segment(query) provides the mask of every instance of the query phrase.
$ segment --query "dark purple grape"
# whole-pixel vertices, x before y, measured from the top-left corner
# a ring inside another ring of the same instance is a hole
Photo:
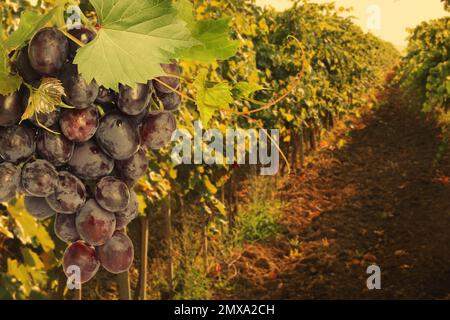
[[[148,107],[151,100],[151,85],[137,84],[135,88],[132,88],[128,86],[120,85],[120,88],[117,107],[124,113],[128,115],[135,116],[140,114]]]
[[[25,196],[24,200],[24,204],[26,209],[30,215],[39,220],[44,220],[55,215],[56,213],[53,209],[49,207],[49,206],[45,200],[45,198],[35,197]]]
[[[22,170],[22,177],[21,181],[23,187],[28,194],[37,197],[47,197],[53,193],[58,181],[58,174],[54,167],[48,161],[42,160],[37,160],[25,164]]]
[[[42,130],[38,136],[36,144],[36,149],[39,155],[44,159],[56,166],[61,166],[69,162],[73,154],[74,148],[74,143],[70,141],[64,136],[61,134],[57,134],[50,132],[46,130]]]
[[[14,165],[11,163],[5,162],[0,164],[0,202],[6,202],[10,200],[15,197],[18,190],[19,190],[21,171],[20,167]]]
[[[68,57],[68,41],[65,35],[56,28],[47,27],[40,30],[33,37],[29,45],[28,52],[30,63],[34,70],[45,76],[54,76],[58,74]]]
[[[87,282],[93,278],[97,272],[100,266],[100,263],[97,257],[95,249],[93,247],[86,244],[82,241],[77,241],[69,246],[65,251],[63,257],[63,269],[67,277],[72,276],[72,273],[68,273],[74,271],[69,267],[74,266],[78,267],[80,271],[80,275],[79,284],[83,284]]]
[[[171,111],[176,111],[181,103],[181,96],[177,93],[173,92],[171,93],[164,94],[160,93],[158,94],[158,98],[161,102],[164,108],[164,110]]]
[[[76,215],[57,214],[54,223],[54,231],[57,237],[61,240],[67,243],[72,243],[80,239],[76,226],[75,219],[76,221]]]
[[[82,28],[70,30],[69,33],[83,43],[86,44],[94,40],[95,36],[96,36],[94,32],[87,28],[83,27],[80,27]],[[74,58],[80,46],[74,42],[70,40],[69,43],[69,54],[70,58]]]
[[[60,126],[61,130],[65,137],[72,141],[80,143],[81,142],[85,142],[91,139],[95,134],[97,130],[99,123],[99,116],[98,111],[96,107],[91,107],[81,110],[77,109],[65,110],[62,114],[60,120]]]
[[[101,86],[100,86],[98,95],[96,100],[95,103],[102,105],[106,105],[114,103],[117,101],[117,93],[110,89],[106,89],[105,87]]]
[[[134,116],[127,116],[127,118],[130,122],[130,123],[136,127],[139,127],[150,112],[147,107],[141,114]]]
[[[137,152],[139,148],[140,142],[138,131],[131,123],[128,119],[120,115],[114,114],[109,114],[102,118],[96,134],[96,138],[99,145],[106,153],[116,160],[124,160],[129,158]]]
[[[156,78],[173,89],[178,90],[180,86],[180,80],[176,77],[166,76],[164,76]],[[171,63],[173,64],[162,64],[161,66],[165,73],[170,75],[179,76],[181,72],[179,66],[175,63]],[[171,93],[174,91],[159,82],[155,80],[154,79],[153,84],[156,90],[161,93]]]
[[[129,186],[133,186],[146,172],[148,168],[148,160],[145,152],[143,149],[139,149],[139,151],[129,159],[120,161],[116,161],[116,168],[119,172],[121,179]]]
[[[102,265],[105,269],[111,273],[116,274],[122,273],[128,271],[132,264],[134,257],[134,249],[133,244],[129,237],[125,233],[116,231],[113,236],[110,240],[109,240],[102,246],[98,247],[98,257]]]
[[[28,158],[34,153],[35,149],[35,143],[34,132],[26,127],[18,126],[13,126],[0,130],[0,155],[4,160],[15,163]]]
[[[114,160],[108,157],[94,141],[89,141],[76,147],[72,158],[69,163],[72,172],[78,176],[83,179],[91,180],[95,180],[108,175],[113,171],[114,167]]]
[[[130,199],[130,193],[129,189],[126,184],[122,181],[113,177],[109,176],[101,179],[97,184],[95,190],[95,197],[98,203],[102,208],[111,212],[116,212],[124,210],[128,207]]]
[[[22,48],[18,54],[18,55],[17,59],[15,63],[15,67],[18,73],[26,83],[30,84],[33,86],[37,86],[39,83],[41,79],[41,75],[35,71],[31,65],[28,54],[28,46],[27,46],[23,48]]]
[[[22,89],[9,95],[3,96],[5,95],[0,95],[0,127],[5,126],[11,126],[16,124],[20,121],[21,117],[25,110],[26,104],[24,100],[24,93],[25,89]]]
[[[175,116],[170,112],[165,111],[163,112],[153,112],[148,115],[144,121],[141,128],[141,136],[143,144],[152,149],[158,150],[169,144],[171,140],[173,132],[176,130],[177,126]]]
[[[112,236],[115,230],[116,220],[114,214],[103,209],[99,206],[95,200],[88,200],[76,217],[76,228],[82,239],[91,245],[98,246],[105,244]]]
[[[58,182],[56,187],[54,193],[46,198],[47,202],[52,209],[59,213],[66,214],[73,214],[79,211],[86,201],[86,189],[83,183],[75,176],[68,172],[60,172],[58,178]]]
[[[115,213],[116,217],[116,230],[119,230],[124,228],[139,215],[139,203],[138,198],[135,192],[131,192],[130,197],[130,202],[128,206],[125,210],[121,211]]]
[[[95,101],[98,95],[99,87],[94,79],[89,85],[78,72],[78,66],[68,63],[63,67],[60,78],[65,89],[66,96],[64,97],[64,101],[68,104],[75,107],[79,109],[84,109],[90,107]]]
[[[29,119],[34,126],[39,127],[45,126],[43,127],[49,128],[53,126],[53,125],[57,123],[60,115],[60,111],[54,111],[50,113],[36,113]]]

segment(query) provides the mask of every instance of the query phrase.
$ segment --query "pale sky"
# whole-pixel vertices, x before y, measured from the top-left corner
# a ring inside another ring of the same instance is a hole
[[[337,6],[350,7],[354,9],[352,15],[357,18],[356,22],[366,31],[370,29],[373,33],[386,40],[400,47],[406,47],[407,28],[413,28],[421,22],[432,19],[443,17],[450,14],[443,9],[443,4],[438,0],[333,0],[312,0],[309,2],[316,2],[320,3],[329,2],[335,2]],[[270,5],[279,10],[282,10],[291,6],[290,0],[255,0],[260,5]]]

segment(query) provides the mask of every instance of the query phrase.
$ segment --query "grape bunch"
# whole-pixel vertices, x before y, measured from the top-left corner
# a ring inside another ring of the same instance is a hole
[[[56,28],[47,27],[38,31],[27,45],[18,51],[13,62],[14,69],[22,78],[25,83],[18,91],[7,96],[0,96],[0,198],[0,202],[7,202],[19,193],[23,194],[26,210],[40,221],[54,216],[54,231],[57,237],[68,244],[62,262],[65,273],[69,275],[71,266],[80,267],[81,283],[88,282],[101,267],[114,274],[126,272],[132,264],[134,252],[133,244],[124,229],[138,214],[138,198],[134,190],[137,181],[148,169],[147,149],[157,150],[168,145],[176,128],[176,120],[174,114],[181,102],[178,92],[180,70],[176,62],[161,66],[167,75],[133,87],[120,85],[118,93],[100,86],[94,81],[87,83],[79,73],[73,59],[79,47]],[[38,88],[43,79],[48,77],[58,79],[64,88],[63,102],[72,108],[56,108],[54,112],[34,114],[29,120],[20,121],[30,98],[30,87]],[[95,33],[85,27],[69,33],[86,44],[95,38]]]

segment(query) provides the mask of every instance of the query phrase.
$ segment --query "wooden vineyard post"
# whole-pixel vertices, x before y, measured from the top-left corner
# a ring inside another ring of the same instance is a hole
[[[203,227],[203,236],[202,234],[203,240],[203,257],[204,263],[205,273],[208,273],[208,263],[209,265],[208,258],[208,236],[207,229],[208,221],[206,218],[206,220]]]
[[[131,291],[130,284],[129,271],[127,271],[117,275],[117,279],[119,287],[119,299],[122,300],[131,300]],[[126,235],[126,228],[125,227],[123,231]]]
[[[229,201],[228,199],[229,207],[229,230],[231,234],[232,229],[233,231],[235,221],[234,210],[234,202],[235,204],[234,197],[234,190],[235,192],[234,185],[234,175],[232,174],[230,178],[229,185]]]
[[[75,300],[82,300],[82,286],[80,283],[80,289],[76,289],[75,296]]]
[[[63,270],[62,269],[59,273],[58,280],[58,286],[56,294],[56,299],[59,300],[64,300],[64,295],[65,289],[67,285],[67,278]]]
[[[139,300],[147,300],[147,280],[148,258],[148,250],[149,230],[149,226],[148,219],[147,215],[140,217],[141,232],[141,236],[140,243],[141,241],[140,252],[140,258],[141,260],[139,274],[140,274],[139,279]]]
[[[125,271],[127,272],[122,273],[117,276],[118,277],[119,291],[119,299],[122,300],[131,300],[131,293],[130,284],[129,271]]]
[[[316,150],[316,144],[315,129],[313,124],[311,122],[309,129],[309,134],[311,150],[313,151]]]
[[[295,138],[295,131],[293,130],[291,130],[291,143],[292,147],[291,158],[291,163],[292,173],[296,174],[297,160],[297,141]]]
[[[171,202],[171,198],[170,193],[164,201],[165,220],[166,228],[166,238],[168,254],[168,263],[167,276],[171,295],[173,292],[174,267],[173,262],[173,253],[172,230],[172,217]]]
[[[299,139],[299,146],[300,164],[302,168],[303,168],[305,164],[305,158],[304,141],[304,130],[303,126],[304,125],[300,126]]]

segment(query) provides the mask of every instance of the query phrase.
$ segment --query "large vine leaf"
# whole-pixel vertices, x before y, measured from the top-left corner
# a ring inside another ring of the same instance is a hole
[[[228,109],[230,104],[234,101],[231,92],[231,88],[229,84],[225,83],[219,83],[213,86],[208,86],[207,81],[207,75],[208,71],[206,69],[202,69],[196,79],[194,85],[197,91],[196,101],[197,101],[198,110],[200,114],[200,118],[205,128],[216,111],[222,109]]]
[[[179,50],[177,54],[178,57],[184,59],[208,63],[212,63],[218,60],[225,60],[234,56],[239,48],[239,41],[229,40],[231,18],[228,17],[216,20],[206,20],[194,21],[193,16],[193,7],[191,2],[186,0],[180,0],[175,3],[175,5],[178,11],[179,17],[187,23],[188,27],[192,33],[193,38],[199,42],[199,44],[189,48]]]
[[[15,91],[21,86],[22,80],[19,76],[15,75],[11,75],[10,71],[10,67],[9,60],[7,52],[0,42],[0,95],[7,95]]]
[[[175,57],[175,52],[183,48],[189,48],[198,43],[191,36],[185,22],[178,18],[177,11],[172,5],[170,0],[90,0],[97,13],[100,29],[95,40],[79,50],[74,61],[78,66],[79,71],[88,83],[94,78],[102,86],[118,91],[119,82],[133,87],[138,83],[145,83],[151,79],[165,74],[160,65],[164,63],[169,63],[171,59]]]
[[[27,41],[31,39],[37,31],[46,25],[54,16],[57,11],[58,7],[51,10],[45,15],[39,15],[38,13],[31,11],[26,11],[21,15],[20,22],[19,26],[17,30],[13,32],[6,42],[6,48],[9,50],[14,50],[20,47]]]

